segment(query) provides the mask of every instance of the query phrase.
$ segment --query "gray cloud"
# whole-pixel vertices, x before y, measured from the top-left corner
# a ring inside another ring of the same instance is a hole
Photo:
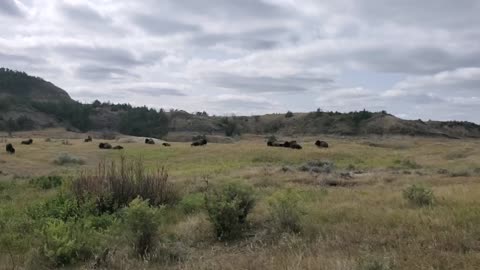
[[[17,5],[14,0],[0,0],[0,14],[2,14],[13,17],[21,17],[23,16],[23,12],[21,11]]]
[[[134,88],[126,89],[125,91],[130,93],[128,94],[138,94],[142,95],[155,97],[162,96],[176,96],[180,97],[183,96],[187,96],[182,91],[172,88],[149,87],[137,87],[139,88]]]
[[[201,30],[199,27],[192,24],[185,23],[178,21],[169,20],[158,16],[159,15],[153,15],[139,14],[134,16],[134,21],[140,28],[144,30],[148,33],[160,35],[167,35],[179,33],[197,32]]]
[[[81,66],[75,70],[75,74],[82,79],[90,81],[101,81],[118,80],[122,80],[125,78],[129,78],[131,79],[139,76],[132,73],[126,69],[111,67],[107,67],[95,65],[84,65],[86,66]]]
[[[219,17],[228,19],[249,18],[257,19],[270,18],[283,18],[291,13],[276,5],[271,4],[261,0],[244,0],[240,1],[220,0],[169,0],[170,4],[175,8],[197,14],[202,14],[211,17]]]
[[[81,24],[99,23],[110,23],[111,19],[103,16],[97,11],[88,5],[82,4],[72,5],[74,4],[61,3],[59,7],[63,14],[67,19],[75,21]]]
[[[328,85],[333,80],[326,78],[316,78],[296,76],[286,76],[281,78],[277,78],[262,76],[252,77],[254,76],[246,76],[224,73],[217,73],[208,78],[215,86],[226,88],[234,89],[245,92],[304,92],[316,87]]]
[[[127,67],[131,67],[136,65],[143,64],[141,61],[137,60],[135,56],[129,51],[124,49],[112,47],[100,47],[94,46],[92,47],[72,45],[62,45],[55,48],[54,47],[54,51],[68,58],[73,59],[77,59],[81,61],[87,60],[101,63],[104,65],[114,65]]]

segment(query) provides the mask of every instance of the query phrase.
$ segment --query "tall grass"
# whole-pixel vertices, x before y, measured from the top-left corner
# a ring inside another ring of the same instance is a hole
[[[95,170],[82,172],[77,178],[73,180],[71,187],[73,193],[79,201],[85,201],[93,198],[96,202],[97,208],[100,212],[114,212],[116,209],[128,206],[135,198],[139,197],[148,201],[150,205],[155,206],[166,204],[172,204],[178,200],[178,192],[174,185],[168,181],[169,175],[164,167],[158,167],[154,170],[147,170],[142,159],[135,159],[129,160],[123,156],[119,160],[101,161]]]

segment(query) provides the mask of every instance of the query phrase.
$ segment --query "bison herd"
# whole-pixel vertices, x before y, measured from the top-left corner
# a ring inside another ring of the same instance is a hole
[[[279,142],[274,139],[268,139],[267,146],[272,147],[280,147],[300,150],[303,147],[295,141],[289,141]],[[108,149],[121,150],[125,147],[118,145],[113,147],[111,144],[102,142],[97,146],[101,149]],[[190,146],[204,146],[208,144],[206,138],[197,139],[192,142]],[[317,140],[314,145],[320,148],[328,148],[329,144],[325,141]],[[6,145],[6,152],[10,154],[15,154],[15,149],[11,143]],[[145,144],[149,144],[151,145],[155,144],[154,139],[146,138],[145,140]],[[34,141],[31,139],[20,142],[23,145],[31,145]],[[93,140],[91,136],[88,136],[83,142],[92,142]],[[161,144],[165,147],[169,147],[172,145],[166,142]]]

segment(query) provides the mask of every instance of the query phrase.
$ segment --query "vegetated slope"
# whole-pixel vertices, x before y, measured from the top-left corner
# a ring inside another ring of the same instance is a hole
[[[46,101],[50,102],[55,101],[72,101],[68,93],[67,92],[51,83],[44,80],[42,78],[30,76],[23,72],[15,71],[3,68],[0,68],[0,96],[4,97],[9,96],[21,99],[26,99],[38,101]]]
[[[91,104],[82,104],[71,99],[67,92],[49,82],[37,77],[30,76],[25,73],[0,68],[0,130],[14,131],[36,129],[48,127],[64,127],[74,130],[84,131],[93,130],[104,130],[117,131],[125,134],[138,136],[159,137],[165,136],[169,132],[189,134],[193,133],[204,134],[223,134],[227,136],[233,136],[246,133],[266,134],[299,135],[332,134],[347,135],[387,134],[453,137],[480,137],[480,126],[473,123],[453,121],[445,122],[436,121],[404,120],[384,112],[376,112],[362,111],[346,113],[318,111],[307,113],[270,114],[258,116],[210,116],[205,112],[192,114],[181,110],[173,110],[169,112],[159,111],[143,107],[133,107],[128,104],[113,104],[96,101]]]

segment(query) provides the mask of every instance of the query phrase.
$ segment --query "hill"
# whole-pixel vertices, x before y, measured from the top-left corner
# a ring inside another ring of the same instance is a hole
[[[480,138],[480,126],[474,123],[454,121],[444,122],[439,121],[403,120],[385,112],[376,112],[362,111],[346,113],[317,111],[308,113],[271,114],[254,116],[210,116],[205,112],[192,114],[181,110],[172,110],[168,112],[144,107],[133,107],[128,104],[113,104],[96,101],[91,104],[83,104],[72,100],[66,91],[41,78],[30,76],[26,73],[0,68],[0,130],[12,132],[16,131],[38,129],[50,127],[63,127],[75,131],[114,131],[129,135],[162,138],[170,132],[181,134],[184,140],[194,134],[219,134],[233,136],[247,133],[268,135],[275,134],[285,136],[326,134],[349,135],[394,135],[435,136],[451,138],[460,138],[465,137]]]

